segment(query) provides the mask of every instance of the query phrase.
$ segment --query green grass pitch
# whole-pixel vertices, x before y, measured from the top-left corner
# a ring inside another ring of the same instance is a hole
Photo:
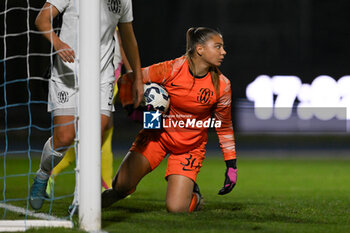
[[[243,153],[238,163],[238,184],[232,192],[224,196],[216,195],[223,183],[225,167],[222,157],[208,157],[204,162],[198,178],[198,183],[204,198],[205,204],[202,211],[189,214],[170,214],[166,212],[165,203],[166,181],[164,180],[165,166],[165,161],[154,171],[142,180],[135,193],[102,212],[102,227],[105,232],[165,232],[169,233],[176,232],[240,232],[244,233],[251,232],[303,232],[307,233],[318,232],[337,233],[350,232],[350,160],[346,158],[307,158],[300,156],[296,158],[245,158]],[[26,196],[28,191],[27,177],[8,177],[6,181],[6,198],[22,198]],[[74,174],[62,174],[56,178],[56,196],[68,194],[74,190]],[[27,172],[29,164],[27,159],[20,158],[12,159],[7,158],[6,165],[7,175]],[[51,213],[56,216],[63,217],[67,216],[67,209],[73,197],[68,197],[53,201],[51,208]],[[28,232],[78,232],[78,229],[57,229],[47,229],[31,230]],[[5,219],[23,219],[23,215],[6,211]],[[46,202],[41,212],[49,213],[50,203]],[[21,207],[26,207],[26,201],[10,202]],[[32,162],[32,171],[36,170],[38,166],[38,158]],[[3,201],[3,179],[1,183],[0,191]],[[0,216],[4,217],[4,210],[0,208]],[[0,176],[3,176],[4,169],[0,169]],[[3,168],[3,157],[0,164]],[[78,221],[76,216],[73,221]],[[119,165],[120,161],[115,162]]]

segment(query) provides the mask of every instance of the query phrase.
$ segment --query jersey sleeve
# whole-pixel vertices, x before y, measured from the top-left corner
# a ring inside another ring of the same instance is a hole
[[[132,22],[133,20],[132,5],[132,1],[130,0],[125,0],[121,2],[123,2],[126,4],[123,4],[122,8],[123,10],[121,16],[119,20],[120,23],[125,23]]]
[[[148,67],[143,68],[142,71],[143,81],[144,83],[148,83],[152,82],[162,84],[166,83],[171,77],[174,72],[174,63],[176,63],[176,60],[169,60],[171,61],[167,61],[155,64]]]
[[[69,3],[70,0],[47,0],[47,3],[49,3],[57,8],[57,10],[61,13],[68,7]]]
[[[231,90],[230,83],[227,79],[227,81],[224,88],[223,93],[219,98],[214,111],[214,115],[216,119],[221,121],[221,127],[217,127],[216,130],[219,140],[220,146],[222,150],[225,162],[227,160],[236,159],[235,143],[232,123],[231,116]],[[224,84],[223,81],[220,85]]]

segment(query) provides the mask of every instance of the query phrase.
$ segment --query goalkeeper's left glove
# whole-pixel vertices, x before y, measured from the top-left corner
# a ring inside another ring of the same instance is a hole
[[[235,187],[237,180],[237,172],[236,159],[231,159],[233,160],[229,160],[225,161],[226,165],[227,168],[226,168],[224,185],[220,190],[218,194],[221,195],[227,194],[227,193],[231,192],[234,187]]]

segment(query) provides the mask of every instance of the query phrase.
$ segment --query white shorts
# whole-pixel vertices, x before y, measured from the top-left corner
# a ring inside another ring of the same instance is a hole
[[[79,97],[77,88],[75,88],[74,82],[69,84],[50,79],[49,82],[48,108],[48,111],[53,113],[54,116],[61,115],[76,115],[77,111],[77,107],[79,103]],[[101,113],[102,114],[109,116],[111,112],[114,112],[113,96],[114,92],[114,81],[107,83],[101,83],[100,87],[101,101],[100,103]]]

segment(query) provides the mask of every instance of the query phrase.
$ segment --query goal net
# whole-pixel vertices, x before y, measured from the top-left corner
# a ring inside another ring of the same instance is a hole
[[[34,176],[39,167],[41,153],[46,140],[52,135],[54,127],[51,114],[47,112],[47,105],[48,81],[54,58],[55,52],[50,44],[34,26],[35,19],[46,0],[2,0],[0,4],[0,77],[0,196],[0,231],[24,231],[34,227],[64,227],[73,228],[73,215],[68,213],[68,207],[71,203],[74,195],[75,177],[75,170],[85,173],[83,169],[76,169],[75,163],[52,180],[51,193],[46,197],[43,207],[37,211],[30,208],[29,201],[29,195]],[[81,228],[95,230],[100,228],[100,222],[94,225]],[[56,20],[52,22],[55,30],[59,30],[60,24]],[[80,226],[84,225],[84,221],[91,221],[80,216],[79,220]],[[76,152],[78,148],[78,138],[74,146]],[[82,213],[87,208],[83,201]],[[90,208],[100,216],[95,207]],[[91,198],[99,198],[86,196],[84,200]],[[100,221],[100,217],[96,219]]]

